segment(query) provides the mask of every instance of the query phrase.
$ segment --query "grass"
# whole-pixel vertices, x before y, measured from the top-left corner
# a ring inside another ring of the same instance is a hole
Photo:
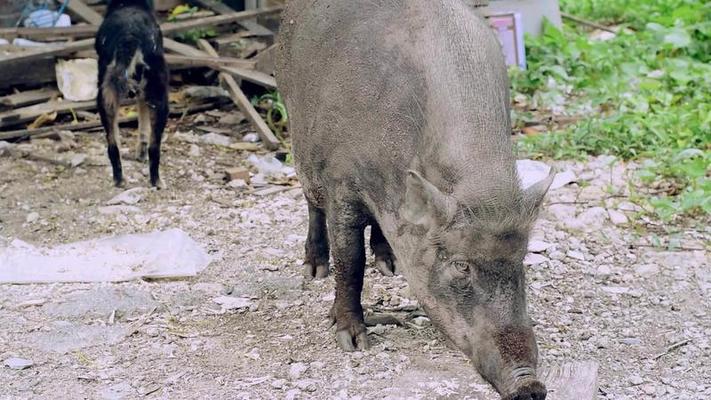
[[[624,160],[638,160],[643,164],[639,174],[640,180],[649,190],[642,191],[644,201],[663,221],[682,216],[709,216],[711,212],[711,64],[711,5],[697,0],[651,0],[643,2],[627,0],[561,0],[561,7],[566,12],[607,25],[621,25],[629,29],[608,41],[592,41],[586,28],[565,25],[561,30],[547,23],[541,37],[527,39],[528,71],[512,71],[513,95],[538,108],[582,116],[576,123],[556,133],[524,137],[519,143],[520,149],[532,157],[578,158],[584,155],[610,154]]]

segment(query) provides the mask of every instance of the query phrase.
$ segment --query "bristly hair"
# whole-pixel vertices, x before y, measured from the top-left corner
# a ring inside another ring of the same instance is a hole
[[[462,229],[467,226],[475,225],[480,229],[493,234],[512,231],[525,231],[530,229],[535,222],[538,216],[538,209],[524,204],[523,197],[509,199],[509,202],[483,202],[474,206],[466,206],[460,203],[449,227]]]

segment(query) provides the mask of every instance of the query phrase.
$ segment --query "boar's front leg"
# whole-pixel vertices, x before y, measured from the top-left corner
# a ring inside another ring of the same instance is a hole
[[[375,266],[384,276],[393,276],[395,272],[395,258],[392,249],[384,236],[377,222],[373,222],[371,225],[371,232],[370,245],[375,257]]]
[[[304,273],[306,279],[318,279],[325,278],[329,272],[329,245],[326,218],[324,210],[312,205],[309,201],[308,205],[309,223],[305,250]]]
[[[365,264],[365,244],[364,235],[365,221],[357,206],[342,203],[332,205],[327,212],[328,228],[335,272],[335,301],[330,314],[336,325],[336,339],[339,346],[345,351],[365,350],[369,347],[361,302],[361,295],[363,284]]]

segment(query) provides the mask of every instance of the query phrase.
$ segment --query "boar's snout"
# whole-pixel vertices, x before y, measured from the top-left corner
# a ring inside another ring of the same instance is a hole
[[[477,368],[484,378],[493,384],[504,400],[542,400],[546,398],[547,391],[545,385],[539,381],[536,374],[537,356],[537,347],[532,329],[527,326],[522,327],[507,327],[494,332],[489,338],[485,338],[472,345],[472,357]]]

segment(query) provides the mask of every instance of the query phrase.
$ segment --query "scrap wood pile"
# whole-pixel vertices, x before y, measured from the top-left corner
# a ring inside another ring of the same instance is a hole
[[[170,112],[174,130],[167,135],[189,130],[192,122],[205,123],[193,128],[208,139],[234,151],[277,151],[277,157],[285,157],[288,144],[284,143],[286,112],[275,90],[273,51],[281,4],[270,2],[262,8],[238,12],[217,0],[191,0],[188,4],[172,3],[170,7],[160,6],[170,0],[156,1],[157,16],[163,33],[166,57],[171,73]],[[87,133],[104,133],[96,108],[97,69],[94,37],[103,19],[105,0],[70,0],[65,4],[58,2],[72,18],[73,25],[62,27],[20,27],[0,28],[0,111],[0,141],[22,142],[28,139],[57,138]],[[126,103],[122,108],[120,121],[125,135],[135,130],[138,115],[134,104]],[[48,161],[48,157],[24,153],[23,157]],[[230,119],[234,123],[226,127],[218,127],[220,119]],[[69,158],[58,163],[74,166],[80,161]]]

